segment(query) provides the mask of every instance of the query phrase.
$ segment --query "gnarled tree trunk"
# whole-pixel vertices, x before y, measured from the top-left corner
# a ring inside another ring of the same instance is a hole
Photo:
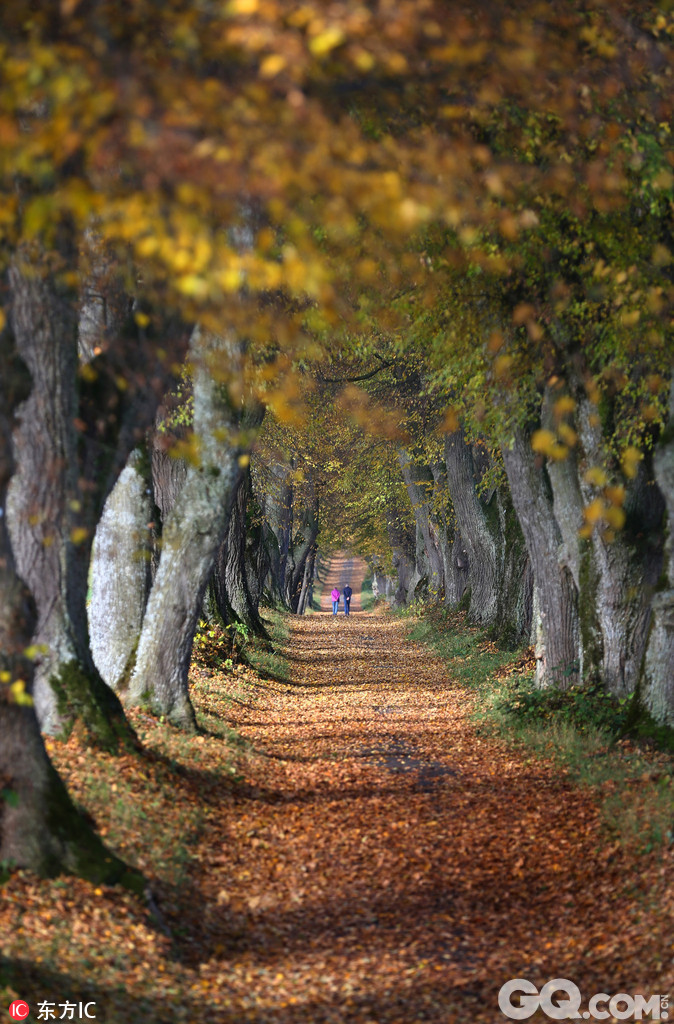
[[[25,655],[33,634],[36,618],[35,605],[26,586],[16,574],[7,526],[6,505],[7,489],[13,468],[11,435],[13,424],[10,417],[30,384],[16,356],[9,332],[4,331],[0,338],[0,670],[9,676],[9,682],[0,682],[0,791],[0,861],[45,875],[69,872],[99,883],[121,882],[141,890],[144,880],[106,849],[70,799],[63,783],[48,758],[33,705],[23,701],[31,688],[33,664]]]
[[[449,491],[457,521],[462,545],[457,557],[466,568],[470,591],[469,618],[487,629],[503,643],[514,647],[529,634],[532,614],[532,574],[522,531],[508,494],[495,487],[489,496],[479,494],[478,486],[485,470],[485,456],[479,461],[472,446],[468,445],[461,429],[445,436],[445,456]]]
[[[251,581],[250,575],[252,567],[247,556],[247,546],[249,541],[248,520],[248,507],[251,496],[251,483],[250,470],[246,467],[239,482],[233,502],[226,536],[218,552],[212,580],[212,590],[219,614],[225,623],[241,622],[259,635],[265,636],[266,632],[258,612],[259,592],[256,581]]]
[[[552,497],[544,469],[538,465],[527,436],[523,430],[517,429],[511,444],[501,446],[513,502],[529,554],[538,598],[539,622],[537,649],[537,684],[542,687],[554,685],[564,689],[579,682],[579,655],[580,631],[574,581],[570,570],[559,565],[559,549],[563,540],[553,511]]]
[[[240,456],[245,448],[238,439],[239,417],[232,408],[226,390],[215,379],[209,366],[215,360],[227,360],[231,376],[239,374],[242,346],[237,342],[195,331],[192,342],[192,358],[194,365],[194,429],[199,440],[200,462],[188,467],[185,481],[163,528],[161,557],[148,602],[134,669],[125,699],[130,704],[148,703],[157,714],[164,715],[174,724],[189,730],[195,729],[195,717],[188,690],[188,673],[194,635],[207,584],[212,573],[216,555],[227,530],[231,506],[241,474]]]
[[[57,732],[79,716],[97,742],[113,750],[120,738],[131,743],[134,737],[116,697],[102,682],[90,654],[86,607],[87,575],[93,522],[91,496],[81,488],[77,430],[79,409],[77,391],[77,323],[69,295],[62,293],[39,261],[26,262],[26,256],[15,259],[9,273],[12,304],[9,316],[19,352],[32,376],[32,392],[18,410],[14,446],[17,468],[8,497],[8,520],[17,569],[35,598],[38,615],[34,641],[42,650],[36,668],[34,687],[35,706],[43,731]]]
[[[662,495],[653,478],[649,458],[640,464],[638,473],[627,487],[623,508],[626,517],[624,527],[611,538],[606,538],[602,531],[594,530],[591,540],[592,569],[590,574],[592,585],[590,593],[585,593],[581,582],[580,601],[582,610],[593,600],[596,605],[596,617],[602,636],[601,675],[604,687],[617,696],[624,696],[636,690],[646,646],[651,615],[651,601],[662,568],[664,537],[664,503]],[[603,445],[598,419],[586,398],[580,401],[577,419],[580,437],[587,464],[600,466],[608,461]],[[585,485],[584,496],[588,503],[595,495]]]

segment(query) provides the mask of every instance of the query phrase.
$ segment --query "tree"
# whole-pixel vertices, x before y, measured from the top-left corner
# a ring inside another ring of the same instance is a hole
[[[6,329],[0,334],[0,373],[5,401],[0,412],[0,736],[0,860],[47,875],[67,871],[100,883],[120,882],[142,890],[143,878],[129,869],[103,845],[84,816],[75,807],[47,755],[30,693],[35,652],[31,642],[36,616],[35,605],[27,588],[16,573],[7,527],[7,491],[13,468],[11,437],[15,410],[30,388],[30,379],[25,366],[20,362],[10,331]]]
[[[234,337],[214,336],[197,329],[191,340],[191,357],[194,368],[194,452],[185,480],[162,530],[162,547],[160,561],[147,604],[134,667],[124,698],[128,704],[149,704],[154,711],[180,727],[193,731],[196,724],[188,690],[188,674],[193,640],[207,585],[213,570],[216,554],[225,536],[232,504],[242,474],[242,459],[251,443],[255,432],[246,430],[235,396],[242,369],[243,343]]]

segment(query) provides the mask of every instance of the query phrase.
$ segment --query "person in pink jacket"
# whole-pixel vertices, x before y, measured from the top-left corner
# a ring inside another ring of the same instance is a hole
[[[331,595],[333,610],[333,615],[336,616],[338,610],[340,595],[340,591],[336,587],[332,589]]]

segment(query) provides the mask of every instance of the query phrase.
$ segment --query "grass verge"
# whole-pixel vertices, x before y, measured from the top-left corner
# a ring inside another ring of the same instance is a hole
[[[361,589],[361,605],[362,611],[367,612],[372,611],[376,604],[376,600],[372,588],[373,580],[372,576],[368,576],[363,582]]]
[[[264,643],[256,640],[254,647],[248,652],[248,661],[252,668],[262,676],[275,679],[279,681],[287,681],[290,677],[290,667],[282,649],[289,636],[289,627],[287,614],[275,609],[264,609],[262,617],[271,639],[270,642]]]
[[[596,789],[605,823],[622,843],[642,852],[674,843],[674,758],[669,750],[657,749],[653,744],[622,736],[628,722],[629,699],[617,700],[599,689],[539,690],[534,685],[535,662],[532,649],[511,652],[502,650],[482,631],[467,624],[464,612],[449,613],[444,609],[417,607],[410,618],[409,633],[411,639],[425,644],[447,662],[451,675],[459,684],[476,691],[474,719],[481,731],[488,731],[525,750],[556,761],[577,784]]]

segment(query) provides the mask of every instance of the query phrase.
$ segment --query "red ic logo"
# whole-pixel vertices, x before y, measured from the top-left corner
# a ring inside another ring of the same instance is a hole
[[[29,1004],[23,1000],[19,999],[12,1002],[9,1008],[9,1014],[14,1020],[21,1021],[26,1020],[30,1012]]]

